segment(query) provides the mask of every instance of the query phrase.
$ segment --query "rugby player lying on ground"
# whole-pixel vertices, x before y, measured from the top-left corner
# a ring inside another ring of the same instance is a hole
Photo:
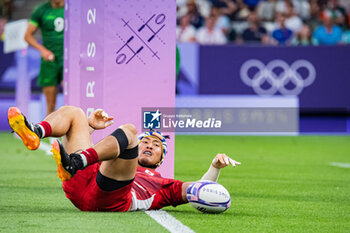
[[[141,134],[139,138],[135,126],[131,124],[122,125],[110,135],[102,140],[92,147],[90,135],[94,129],[104,129],[113,123],[113,119],[101,110],[97,110],[87,118],[81,109],[73,106],[64,106],[46,117],[45,120],[35,125],[29,123],[17,107],[11,107],[8,111],[8,118],[10,126],[20,137],[27,148],[33,151],[39,147],[40,139],[47,137],[63,137],[63,145],[57,139],[53,144],[53,152],[57,165],[58,176],[63,182],[63,189],[68,199],[78,208],[83,211],[128,211],[158,209],[169,205],[176,206],[187,202],[186,191],[191,182],[182,182],[178,180],[163,178],[155,169],[162,163],[167,151],[167,145],[165,137],[159,131],[152,131]],[[203,176],[201,180],[217,181],[220,170],[230,164],[234,166],[240,164],[224,154],[217,154],[213,160],[209,169]]]

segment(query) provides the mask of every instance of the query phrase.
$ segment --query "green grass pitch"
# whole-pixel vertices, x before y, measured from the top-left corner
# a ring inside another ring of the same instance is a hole
[[[188,204],[174,208],[170,207],[165,208],[166,211],[196,232],[350,232],[350,169],[330,166],[331,162],[350,163],[350,137],[341,136],[258,137],[228,136],[176,136],[175,178],[185,181],[198,180],[207,169],[215,153],[226,153],[243,164],[238,168],[228,167],[221,171],[219,182],[231,192],[232,204],[229,210],[219,215],[202,214]],[[147,232],[166,232],[166,230],[143,212],[125,213],[103,213],[81,212],[75,208],[65,196],[55,170],[55,164],[51,157],[46,155],[41,151],[32,152],[25,149],[21,142],[9,133],[0,133],[1,150],[0,167],[0,232]]]

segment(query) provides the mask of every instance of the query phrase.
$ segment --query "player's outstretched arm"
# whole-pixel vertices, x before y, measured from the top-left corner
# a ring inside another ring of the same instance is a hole
[[[108,116],[108,114],[101,109],[97,109],[88,117],[88,121],[90,128],[90,134],[91,134],[96,130],[102,129],[106,128],[114,123],[113,120],[115,118]]]
[[[221,169],[229,165],[232,165],[234,168],[236,165],[240,165],[240,162],[238,162],[232,159],[225,154],[217,154],[214,158],[207,172],[202,176],[201,180],[207,180],[215,182],[217,182],[218,176],[219,178],[220,169]]]
[[[205,180],[210,181],[217,182],[220,172],[221,169],[227,166],[231,165],[234,167],[241,164],[241,163],[234,160],[229,157],[225,154],[217,154],[212,161],[212,162],[208,170],[202,177],[200,180]],[[187,189],[192,182],[184,182],[182,186],[182,194],[183,200],[187,201],[186,193]]]
[[[31,46],[38,50],[41,54],[44,60],[49,61],[54,61],[55,57],[53,53],[45,47],[39,43],[38,42],[35,38],[34,35],[38,28],[38,27],[34,25],[31,23],[29,23],[27,29],[25,33],[25,37],[24,38],[27,43]]]

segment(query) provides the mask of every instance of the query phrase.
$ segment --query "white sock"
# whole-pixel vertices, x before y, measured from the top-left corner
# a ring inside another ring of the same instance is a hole
[[[39,124],[37,124],[40,128],[42,132],[42,134],[41,138],[44,138],[45,136],[45,130],[43,126]]]
[[[80,155],[83,162],[83,166],[86,167],[87,165],[87,160],[85,155],[83,154],[78,154]]]

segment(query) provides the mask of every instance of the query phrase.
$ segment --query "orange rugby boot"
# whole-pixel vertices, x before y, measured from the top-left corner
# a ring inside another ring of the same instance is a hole
[[[26,120],[25,116],[21,113],[19,109],[15,107],[10,107],[8,111],[8,120],[9,124],[12,129],[21,139],[26,147],[30,150],[35,150],[39,147],[40,143],[40,139],[38,135],[35,131],[35,127]]]
[[[55,160],[57,167],[57,175],[61,180],[62,181],[66,181],[70,179],[75,175],[78,170],[83,169],[83,163],[81,158],[79,154],[75,154],[75,153],[68,155],[63,146],[58,140],[55,140],[52,144],[53,149],[51,150],[53,154],[53,159]]]

